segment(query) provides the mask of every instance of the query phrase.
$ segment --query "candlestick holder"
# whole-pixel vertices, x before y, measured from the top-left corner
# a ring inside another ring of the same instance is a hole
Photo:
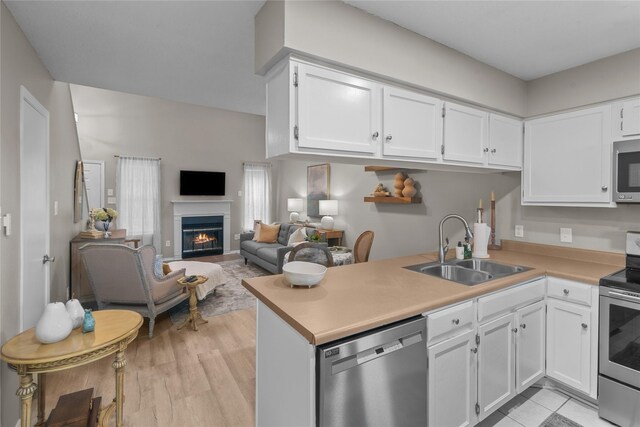
[[[493,250],[501,250],[501,245],[497,245],[495,242],[495,200],[491,200],[490,204],[491,210],[491,225],[490,240],[489,244],[486,248]]]

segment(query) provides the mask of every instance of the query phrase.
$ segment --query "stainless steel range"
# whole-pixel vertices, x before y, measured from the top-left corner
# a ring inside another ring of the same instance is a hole
[[[628,232],[626,242],[626,268],[603,278],[600,281],[599,368],[599,416],[623,427],[640,427],[640,232]]]

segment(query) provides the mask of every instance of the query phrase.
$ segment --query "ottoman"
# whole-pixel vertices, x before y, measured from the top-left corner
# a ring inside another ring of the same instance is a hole
[[[176,261],[168,263],[168,264],[172,271],[178,270],[184,268],[186,269],[185,275],[200,275],[208,277],[208,280],[204,283],[196,287],[196,294],[198,299],[202,300],[212,291],[218,286],[226,282],[226,278],[223,270],[220,265],[206,262],[190,261]]]

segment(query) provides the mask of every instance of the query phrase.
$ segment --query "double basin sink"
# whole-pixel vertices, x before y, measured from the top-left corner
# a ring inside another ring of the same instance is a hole
[[[508,276],[529,270],[531,268],[521,266],[505,264],[482,259],[467,259],[450,261],[442,264],[435,262],[419,264],[405,267],[406,269],[433,276],[452,281],[463,285],[472,286],[486,282],[494,279]]]

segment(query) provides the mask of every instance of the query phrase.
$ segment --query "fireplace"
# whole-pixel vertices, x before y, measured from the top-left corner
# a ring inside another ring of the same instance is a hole
[[[218,217],[222,222],[220,235],[215,235],[218,246],[217,253],[230,253],[231,231],[231,200],[172,200],[174,222],[173,229],[174,241],[173,250],[174,255],[173,259],[178,260],[183,258],[183,251],[184,246],[183,241],[183,219],[191,218],[195,218],[195,222],[188,225],[194,225],[202,224],[202,219],[209,217]],[[202,256],[207,254],[200,251],[196,252],[189,252],[184,255],[186,257]],[[203,242],[207,237],[198,239],[198,242]]]
[[[223,254],[224,234],[224,225],[223,216],[198,216],[196,217],[182,217],[182,258],[186,258],[211,255]]]

